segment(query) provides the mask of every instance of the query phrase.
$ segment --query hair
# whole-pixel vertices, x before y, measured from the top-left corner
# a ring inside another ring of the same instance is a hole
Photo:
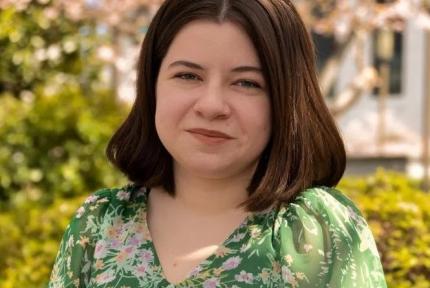
[[[127,118],[109,141],[106,151],[108,159],[132,181],[135,185],[149,187],[160,185],[171,195],[175,195],[175,188],[171,156],[162,145],[155,128],[155,88],[160,66],[175,36],[184,25],[196,20],[209,20],[218,23],[229,21],[243,27],[254,45],[261,63],[271,102],[272,133],[270,139],[261,156],[248,188],[249,198],[241,204],[249,211],[261,211],[271,206],[292,201],[299,192],[314,186],[335,186],[344,174],[346,158],[344,145],[338,129],[321,93],[317,78],[313,43],[305,26],[292,3],[288,0],[167,0],[161,6],[151,22],[141,48],[137,71],[137,93],[135,101]]]

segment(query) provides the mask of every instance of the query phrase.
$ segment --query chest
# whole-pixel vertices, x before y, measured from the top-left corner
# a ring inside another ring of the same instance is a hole
[[[200,219],[183,216],[169,217],[156,217],[156,215],[151,219],[150,232],[154,250],[157,255],[163,275],[170,283],[178,283],[182,282],[188,278],[194,273],[200,269],[199,264],[202,264],[223,249],[225,243],[239,228],[246,218],[245,213],[234,217],[223,217],[216,219]]]

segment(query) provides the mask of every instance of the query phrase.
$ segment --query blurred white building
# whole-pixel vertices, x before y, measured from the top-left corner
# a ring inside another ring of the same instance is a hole
[[[430,70],[427,57],[430,57],[430,47],[426,42],[427,32],[415,22],[410,21],[402,32],[392,32],[392,53],[389,63],[389,88],[385,104],[385,113],[380,113],[381,98],[379,90],[374,90],[364,95],[348,110],[337,119],[342,134],[344,138],[349,158],[347,173],[360,174],[373,171],[376,165],[396,170],[405,171],[415,178],[424,176],[422,163],[425,107],[425,102],[428,84],[430,80]],[[350,57],[346,57],[342,62],[339,75],[334,93],[341,91],[349,84],[356,74],[354,59],[353,55],[355,51],[349,51]],[[377,33],[368,35],[365,42],[365,60],[368,64],[380,67],[381,60],[378,56]],[[330,39],[315,39],[318,54],[323,56],[329,54],[323,49],[330,49]],[[380,121],[384,121],[384,128],[382,133],[379,125]],[[383,140],[378,140],[383,132]]]

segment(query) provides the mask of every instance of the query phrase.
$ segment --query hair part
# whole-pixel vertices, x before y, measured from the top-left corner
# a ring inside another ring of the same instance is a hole
[[[163,146],[155,130],[155,87],[161,64],[175,36],[186,24],[196,20],[208,20],[220,23],[230,21],[242,27],[253,43],[261,63],[271,103],[272,133],[268,144],[261,156],[256,170],[248,187],[249,197],[242,205],[249,211],[261,211],[271,206],[292,201],[298,193],[312,186],[336,186],[344,173],[346,159],[344,145],[337,127],[326,105],[320,90],[316,74],[315,55],[312,40],[293,4],[288,0],[276,1],[268,0],[168,0],[163,3],[151,22],[141,48],[137,70],[136,99],[127,118],[115,133],[109,142],[106,151],[108,159],[136,185],[150,187],[162,185],[171,195],[175,195],[172,158]]]

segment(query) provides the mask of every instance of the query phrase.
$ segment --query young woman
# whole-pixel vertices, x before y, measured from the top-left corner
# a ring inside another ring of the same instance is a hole
[[[87,199],[67,228],[53,269],[49,287],[361,287],[386,287],[380,259],[369,227],[354,204],[334,188],[342,176],[345,168],[345,150],[336,126],[321,96],[315,72],[313,48],[305,27],[290,1],[248,0],[166,0],[154,17],[142,46],[138,68],[137,97],[128,117],[110,141],[107,150],[108,159],[128,177],[130,184],[124,187],[99,190]]]

